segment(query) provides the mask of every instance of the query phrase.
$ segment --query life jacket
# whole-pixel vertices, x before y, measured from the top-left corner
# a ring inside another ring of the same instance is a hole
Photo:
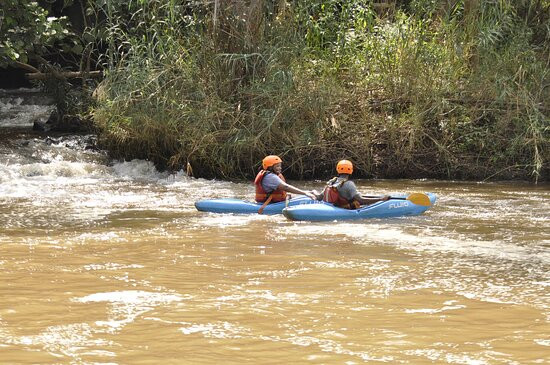
[[[338,189],[346,182],[348,181],[348,177],[339,181],[337,176],[328,181],[323,193],[323,201],[331,203],[338,207],[346,209],[360,209],[360,204],[356,199],[348,200],[341,196]]]
[[[287,192],[283,190],[279,189],[273,191],[269,193],[265,191],[262,185],[263,178],[268,174],[273,172],[266,170],[261,170],[257,175],[254,181],[255,189],[255,198],[256,202],[266,202],[270,197],[270,202],[278,202],[285,201],[287,197]],[[283,175],[279,173],[277,175],[283,182],[287,182],[286,181]]]

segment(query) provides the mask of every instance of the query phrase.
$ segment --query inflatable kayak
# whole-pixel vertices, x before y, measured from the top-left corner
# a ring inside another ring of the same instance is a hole
[[[206,212],[223,213],[257,214],[262,204],[262,203],[253,202],[231,198],[224,199],[214,199],[195,202],[195,206],[197,210]],[[304,204],[311,204],[315,202],[311,199],[304,196],[300,196],[291,199],[286,202],[271,203],[265,206],[263,213],[268,215],[281,214],[283,209],[288,205],[288,207]]]
[[[383,218],[416,215],[421,214],[433,206],[436,200],[435,194],[431,193],[424,194],[416,193],[409,195],[395,196],[384,202],[379,202],[353,210],[350,210],[337,207],[330,203],[322,202],[314,202],[313,204],[292,206],[283,209],[284,216],[292,220],[320,221],[343,220],[352,220],[372,218]],[[422,205],[418,204],[418,200],[414,199],[411,201],[409,197],[414,195],[417,196],[424,196],[427,202],[420,201]],[[414,200],[417,204],[413,203]]]

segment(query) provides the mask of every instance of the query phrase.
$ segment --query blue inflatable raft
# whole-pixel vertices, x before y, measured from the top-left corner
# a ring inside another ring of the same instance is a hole
[[[332,204],[324,202],[315,202],[311,204],[288,207],[283,209],[284,216],[292,220],[311,221],[353,220],[372,218],[383,218],[416,215],[420,215],[434,205],[436,198],[435,194],[431,193],[422,194],[414,193],[418,195],[426,195],[429,199],[429,203],[421,205],[415,204],[404,195],[393,197],[389,200],[384,202],[379,202],[354,210],[350,210],[336,207]]]
[[[253,202],[231,198],[227,198],[225,199],[214,199],[195,202],[196,209],[200,211],[218,213],[231,213],[250,214],[257,213],[262,205],[262,203]],[[291,199],[286,202],[279,202],[266,205],[263,211],[263,214],[271,215],[276,214],[281,214],[283,209],[288,205],[288,207],[304,204],[311,204],[315,202],[311,199],[304,196],[300,196]]]

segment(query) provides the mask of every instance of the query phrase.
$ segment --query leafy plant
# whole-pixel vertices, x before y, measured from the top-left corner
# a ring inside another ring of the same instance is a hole
[[[27,0],[3,0],[0,3],[0,67],[5,67],[11,63],[16,62],[27,64],[32,57],[43,55],[57,42],[66,41],[74,35],[69,31],[67,19],[64,17],[59,17],[49,16],[48,12],[35,1]],[[79,51],[78,47],[74,50]]]

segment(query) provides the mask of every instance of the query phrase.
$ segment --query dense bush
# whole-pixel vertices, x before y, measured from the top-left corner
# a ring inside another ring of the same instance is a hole
[[[32,57],[41,57],[59,48],[67,52],[82,52],[82,46],[75,40],[74,35],[71,31],[66,17],[55,17],[42,7],[36,1],[26,0],[1,0],[0,5],[0,68],[18,62],[26,65]]]
[[[283,156],[289,176],[310,178],[331,175],[335,160],[346,157],[356,162],[358,176],[484,179],[525,178],[548,179],[550,87],[549,62],[549,1],[477,1],[437,2],[425,0],[397,2],[396,8],[375,9],[370,1],[243,1],[216,1],[212,4],[183,1],[143,0],[126,2],[109,2],[99,9],[105,13],[107,50],[103,59],[109,74],[98,90],[99,103],[94,115],[104,143],[117,156],[150,158],[163,167],[178,169],[189,162],[199,176],[232,178],[253,176],[263,155],[275,153]]]

